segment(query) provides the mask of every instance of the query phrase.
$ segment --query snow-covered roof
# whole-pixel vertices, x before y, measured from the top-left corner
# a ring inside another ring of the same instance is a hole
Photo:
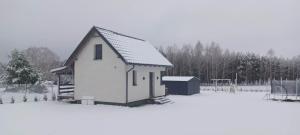
[[[108,41],[125,60],[127,63],[136,64],[156,65],[167,66],[172,66],[172,64],[152,45],[147,41],[137,38],[129,36],[112,31],[97,27],[96,28]]]
[[[116,32],[102,28],[98,27],[93,27],[87,35],[81,42],[66,62],[65,65],[67,65],[71,64],[74,59],[74,58],[81,48],[84,43],[89,37],[88,35],[93,31],[96,30],[96,31],[104,40],[121,58],[126,64],[139,64],[144,65],[165,66],[173,66],[156,48],[147,41],[141,39]]]
[[[163,76],[162,79],[164,81],[188,81],[192,79],[193,78],[195,77],[193,76]]]

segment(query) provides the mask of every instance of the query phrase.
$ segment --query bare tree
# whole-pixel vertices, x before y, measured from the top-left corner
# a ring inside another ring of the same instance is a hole
[[[223,51],[218,44],[213,42],[205,46],[198,42],[194,47],[191,45],[184,45],[180,47],[176,46],[159,47],[160,52],[167,57],[174,66],[175,67],[167,69],[167,75],[178,75],[182,76],[187,75],[192,75],[201,78],[201,81],[209,83],[212,78],[217,78],[230,79],[234,80],[237,73],[239,79],[237,83],[257,84],[266,83],[270,79],[279,79],[282,77],[286,79],[295,79],[299,77],[300,73],[300,55],[291,59],[281,58],[276,57],[274,52],[271,48],[268,52],[266,56],[260,56],[256,54],[252,53],[244,53],[234,52],[227,50]]]
[[[50,72],[50,70],[57,67],[61,65],[61,63],[59,60],[59,59],[58,55],[57,55],[48,48],[46,47],[31,47],[25,50],[24,51],[25,55],[33,67],[41,74],[42,80],[53,80],[56,78]]]

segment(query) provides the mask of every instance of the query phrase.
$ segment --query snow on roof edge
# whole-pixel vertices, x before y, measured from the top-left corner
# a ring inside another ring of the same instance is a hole
[[[67,66],[64,66],[56,68],[50,70],[51,73],[57,72],[63,70],[67,68]]]
[[[162,79],[164,81],[189,81],[193,78],[195,77],[193,76],[163,76]]]

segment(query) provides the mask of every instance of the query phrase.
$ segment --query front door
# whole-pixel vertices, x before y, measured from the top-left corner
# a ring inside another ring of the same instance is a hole
[[[150,98],[153,98],[154,96],[154,88],[155,84],[153,83],[155,82],[154,79],[154,72],[149,72],[149,90],[150,94],[149,92]]]

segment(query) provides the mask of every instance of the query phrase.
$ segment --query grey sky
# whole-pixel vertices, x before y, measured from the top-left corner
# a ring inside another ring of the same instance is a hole
[[[169,0],[161,0],[157,1],[153,0],[144,1],[140,0],[131,1],[127,0],[109,0],[105,1],[95,0],[90,1],[86,0],[77,1],[75,0],[50,0],[46,1],[36,0],[0,0],[0,61],[4,60],[11,49],[16,48],[23,49],[30,46],[47,46],[58,54],[64,59],[70,54],[90,28],[94,25],[114,30],[119,32],[148,40],[157,46],[162,45],[171,45],[194,44],[199,40],[205,44],[215,40],[223,48],[227,48],[231,50],[247,52],[255,52],[259,54],[264,54],[272,47],[278,56],[291,57],[300,54],[300,7],[298,0],[194,0],[185,0],[181,1]]]

